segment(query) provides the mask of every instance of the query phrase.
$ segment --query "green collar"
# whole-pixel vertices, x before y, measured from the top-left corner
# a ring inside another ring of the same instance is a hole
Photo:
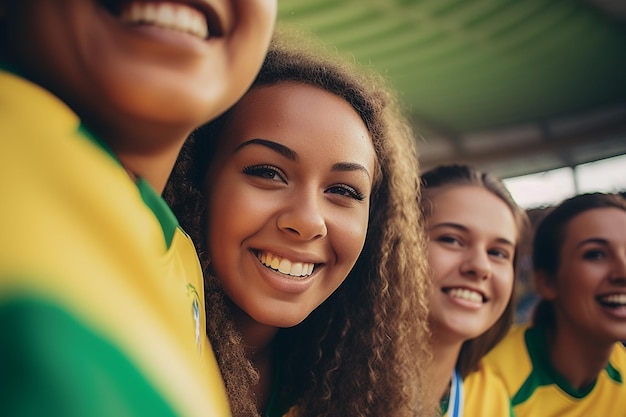
[[[136,185],[143,201],[151,210],[157,218],[161,226],[167,248],[169,248],[173,239],[175,231],[178,226],[178,221],[168,205],[159,193],[157,193],[149,183],[144,179],[140,177],[136,180]],[[96,145],[104,151],[121,167],[123,166],[120,161],[107,144],[90,131],[87,127],[81,124],[79,127],[79,133],[84,137]]]
[[[572,386],[553,366],[550,359],[545,326],[540,325],[536,325],[526,330],[525,339],[530,357],[535,371],[539,379],[539,385],[547,385],[553,383],[559,386],[559,388],[574,398],[582,399],[591,392],[595,386],[595,382],[590,386],[584,389],[578,389]],[[622,383],[622,377],[618,370],[609,362],[604,369],[610,378],[619,383]]]
[[[145,179],[140,178],[136,181],[136,185],[144,202],[156,216],[161,226],[167,248],[169,248],[173,239],[175,231],[178,226],[178,221],[168,205],[162,198]],[[106,143],[99,138],[85,126],[81,124],[78,130],[81,135],[96,145],[104,151],[121,167],[123,166],[117,157]],[[9,72],[22,78],[27,79],[17,68],[6,63],[0,62],[0,71]]]

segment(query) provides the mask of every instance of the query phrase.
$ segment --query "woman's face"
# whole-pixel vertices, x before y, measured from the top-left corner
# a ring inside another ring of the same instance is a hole
[[[499,198],[482,187],[467,185],[453,185],[429,190],[432,206],[431,214],[427,219],[429,261],[434,275],[433,295],[431,301],[430,321],[434,336],[441,343],[457,343],[477,337],[490,328],[504,312],[512,293],[514,278],[513,261],[518,234],[514,217],[508,206]]]
[[[298,324],[334,292],[344,280],[356,261],[364,244],[369,218],[369,203],[376,157],[368,130],[351,105],[339,97],[312,86],[293,83],[282,84],[252,89],[238,104],[220,139],[220,147],[205,180],[209,204],[208,238],[212,269],[221,282],[229,298],[255,321],[271,327],[289,327]]]
[[[598,208],[583,212],[572,219],[567,226],[563,245],[560,251],[559,265],[555,282],[543,291],[543,296],[553,301],[556,311],[557,325],[560,330],[573,332],[584,340],[592,340],[604,344],[612,344],[618,341],[626,340],[626,211],[616,208]]]
[[[176,126],[182,124],[194,128],[219,114],[232,105],[245,91],[258,71],[268,46],[276,16],[276,0],[221,0],[185,2],[160,2],[105,0],[64,0],[44,1],[36,0],[0,1],[0,16],[6,20],[8,42],[5,49],[9,63],[30,78],[53,92],[80,112],[80,116],[106,125],[167,123]]]

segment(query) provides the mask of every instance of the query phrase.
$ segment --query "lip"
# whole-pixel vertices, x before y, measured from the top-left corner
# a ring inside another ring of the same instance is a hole
[[[615,291],[601,294],[595,297],[595,300],[597,304],[603,312],[605,314],[614,319],[622,320],[626,319],[626,305],[621,305],[611,306],[601,301],[604,298],[610,296],[619,296],[624,297],[626,294],[622,291]]]
[[[325,265],[321,257],[315,254],[309,253],[297,252],[287,248],[253,248],[249,250],[256,256],[260,253],[266,252],[279,257],[288,259],[293,262],[311,263],[315,264],[315,268]]]
[[[614,319],[622,320],[626,320],[626,306],[613,307],[609,307],[598,302],[598,305],[605,315],[606,315]]]
[[[467,309],[476,310],[481,308],[488,300],[488,298],[483,291],[475,288],[469,287],[465,285],[460,285],[456,286],[446,286],[441,288],[441,293],[452,303],[459,306]],[[482,296],[482,300],[480,303],[470,300],[462,298],[456,297],[450,294],[450,290],[466,290],[480,294]]]
[[[273,250],[249,250],[258,271],[265,283],[273,289],[279,292],[294,295],[298,295],[307,291],[316,281],[320,271],[323,267],[322,263],[313,261],[314,257],[294,254],[289,255],[279,251]],[[283,257],[295,262],[314,263],[315,265],[312,275],[304,277],[300,277],[285,275],[268,267],[261,263],[257,256],[258,252],[269,252],[277,256]]]
[[[137,2],[148,3],[168,3],[183,4],[191,7],[199,11],[204,15],[207,23],[210,36],[204,41],[212,40],[211,39],[224,37],[225,33],[229,32],[232,24],[228,18],[228,14],[223,5],[205,1],[193,0],[173,0],[151,1],[139,0],[135,1],[127,0],[97,0],[114,18],[118,19],[124,5]]]
[[[205,16],[211,34],[210,37],[223,37],[225,33],[229,32],[231,24],[230,24],[229,19],[226,18],[227,14],[221,3],[212,1],[175,0],[171,2],[186,4],[195,8],[202,12]]]

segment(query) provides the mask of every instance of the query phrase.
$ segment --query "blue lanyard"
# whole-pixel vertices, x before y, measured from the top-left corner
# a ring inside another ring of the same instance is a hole
[[[448,413],[449,417],[462,417],[463,411],[463,382],[456,368],[453,372],[451,380],[451,385],[450,400],[448,409]]]

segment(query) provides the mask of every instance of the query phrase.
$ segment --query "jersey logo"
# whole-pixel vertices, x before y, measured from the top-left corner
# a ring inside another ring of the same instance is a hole
[[[198,292],[192,284],[187,284],[187,294],[192,297],[192,316],[194,321],[195,339],[196,343],[199,353],[203,352],[202,351],[201,327],[200,306],[200,302]]]

